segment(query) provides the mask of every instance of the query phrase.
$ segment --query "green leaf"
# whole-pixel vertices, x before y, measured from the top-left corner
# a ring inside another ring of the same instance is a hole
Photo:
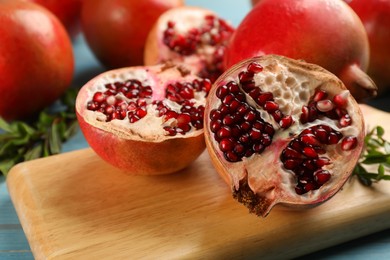
[[[366,158],[360,163],[367,164],[371,164],[384,163],[388,162],[389,157],[390,159],[390,154],[372,154],[366,156]]]
[[[36,145],[31,149],[27,151],[24,155],[24,160],[26,161],[36,159],[41,157],[42,153],[42,146],[43,145],[40,144]]]
[[[379,137],[383,137],[385,131],[384,131],[383,127],[379,126],[376,127],[376,132],[378,136]]]
[[[2,118],[0,116],[0,129],[1,129],[7,132],[12,132],[12,130],[8,122],[7,122]]]
[[[9,171],[16,163],[12,159],[8,159],[6,160],[0,161],[0,172],[5,175],[7,175]]]
[[[62,145],[60,133],[59,124],[58,122],[54,121],[52,125],[50,133],[48,142],[49,146],[49,154],[56,154],[60,153],[61,149],[61,143]]]

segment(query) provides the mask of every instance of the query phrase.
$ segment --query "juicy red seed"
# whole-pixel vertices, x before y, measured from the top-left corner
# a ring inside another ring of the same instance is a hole
[[[279,123],[281,128],[286,129],[290,127],[292,125],[293,121],[292,116],[290,115],[283,117],[280,121]]]
[[[335,132],[330,132],[328,137],[328,141],[327,144],[337,144],[340,140],[342,137],[343,136],[339,136],[341,135]]]
[[[179,114],[176,119],[177,121],[178,127],[181,127],[181,125],[186,125],[190,123],[191,121],[191,116],[188,114]]]
[[[328,135],[329,135],[327,131],[321,128],[316,128],[318,129],[314,129],[314,134],[321,143],[327,143],[328,139]]]
[[[319,158],[314,160],[314,161],[318,167],[322,167],[326,165],[329,165],[330,164],[330,160],[328,158],[324,157],[319,157]]]
[[[105,99],[105,95],[101,92],[96,92],[93,96],[92,100],[95,102],[100,103],[102,103]]]
[[[310,192],[309,191],[317,189],[316,185],[313,183],[307,183],[304,185],[304,189],[306,192]]]
[[[309,159],[308,160],[304,160],[302,164],[303,167],[307,169],[312,171],[317,169],[318,168],[314,161],[315,160]]]
[[[220,99],[222,99],[229,93],[228,88],[226,85],[221,85],[223,86],[219,86],[216,91],[216,96]]]
[[[334,105],[332,101],[327,99],[323,100],[321,100],[316,103],[316,107],[319,111],[323,112],[327,112],[332,110],[334,107]]]
[[[220,150],[224,152],[231,151],[234,147],[234,141],[233,143],[232,139],[228,138],[225,138],[220,141],[219,146]]]
[[[309,120],[309,108],[307,106],[303,106],[302,108],[302,112],[300,116],[300,119],[301,123],[307,123]]]
[[[240,88],[239,88],[238,84],[233,81],[230,81],[226,86],[229,92],[232,93],[236,94],[240,92]]]
[[[256,112],[255,112],[251,110],[252,111],[250,111],[244,115],[244,119],[247,121],[251,122],[255,120],[257,115],[256,116]]]
[[[348,93],[346,90],[345,92],[338,94],[333,97],[333,103],[339,108],[345,108],[347,104]]]
[[[249,132],[249,134],[252,140],[259,140],[262,136],[262,134],[259,130],[255,129],[251,129],[253,130]]]
[[[273,99],[273,94],[270,92],[262,92],[261,94],[260,92],[260,96],[259,94],[256,101],[260,106],[264,106],[264,104],[268,101],[274,100]]]
[[[240,83],[244,84],[252,81],[254,76],[254,73],[253,72],[243,71],[241,72],[240,72],[238,76]]]
[[[276,102],[272,101],[266,101],[264,105],[264,108],[267,112],[271,113],[275,111],[279,108],[279,106]]]
[[[257,144],[254,144],[252,148],[253,152],[258,153],[262,153],[264,151],[265,147],[264,145],[260,143],[255,143]]]
[[[231,135],[231,131],[230,127],[226,126],[221,127],[218,131],[217,134],[217,135],[219,138],[223,138],[230,137]]]
[[[248,93],[251,98],[255,100],[260,96],[260,90],[259,88],[255,88],[253,89]]]
[[[326,170],[317,170],[314,174],[314,178],[317,183],[321,185],[322,185],[328,181],[329,181],[329,180],[331,176],[330,172]]]
[[[315,94],[314,93],[313,101],[317,102],[326,98],[327,98],[327,92],[326,92],[322,90],[317,90]]]
[[[357,147],[358,141],[357,143],[357,138],[353,136],[346,136],[348,137],[344,137],[342,140],[341,146],[342,150],[347,151],[353,150],[353,149]]]
[[[345,127],[350,125],[352,124],[352,120],[348,114],[346,114],[342,116],[339,121],[341,127]]]
[[[306,135],[301,135],[300,140],[303,143],[309,145],[315,145],[319,144],[319,142],[316,138],[315,135],[311,134],[304,134]]]
[[[300,160],[292,159],[287,159],[283,164],[286,169],[292,170],[296,168],[296,167],[300,165],[301,161]]]
[[[213,109],[210,113],[210,118],[212,121],[216,120],[221,119],[221,112],[219,110]]]
[[[262,135],[261,143],[265,146],[269,146],[272,142],[272,140],[270,136],[265,134]]]
[[[224,153],[225,158],[230,162],[236,162],[241,160],[241,158],[236,154],[232,151],[227,151],[229,152]]]
[[[256,62],[252,62],[247,66],[247,70],[252,73],[258,73],[263,71],[263,67],[258,63]]]
[[[302,154],[298,152],[292,148],[291,147],[287,147],[287,148],[283,150],[282,155],[282,157],[287,159],[288,158],[292,158],[290,159],[297,158],[299,159],[302,158]]]
[[[247,131],[252,127],[251,123],[250,123],[246,121],[244,121],[241,125],[240,123],[240,127],[243,131]]]
[[[317,158],[318,156],[318,155],[315,149],[311,147],[304,147],[303,152],[304,155],[310,158]]]
[[[216,133],[221,127],[221,122],[219,121],[212,121],[210,124],[210,128],[213,133]]]

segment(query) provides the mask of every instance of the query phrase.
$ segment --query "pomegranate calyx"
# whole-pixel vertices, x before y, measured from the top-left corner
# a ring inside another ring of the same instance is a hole
[[[366,98],[371,98],[376,96],[378,89],[375,83],[368,74],[366,74],[357,64],[353,64],[348,66],[340,73],[339,77],[350,91],[354,98],[359,101]]]

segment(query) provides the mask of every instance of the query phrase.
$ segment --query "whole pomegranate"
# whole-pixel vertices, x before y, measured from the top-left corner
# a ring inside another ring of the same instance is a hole
[[[364,141],[364,124],[360,107],[341,81],[331,73],[316,65],[275,55],[266,55],[259,57],[245,60],[227,70],[213,85],[206,102],[204,127],[207,147],[215,167],[224,180],[231,186],[234,198],[248,207],[251,212],[265,217],[277,203],[293,207],[312,206],[325,201],[334,195],[343,185],[349,177],[360,155]]]
[[[171,8],[183,5],[183,0],[98,0],[84,0],[82,10],[81,18],[83,31],[88,44],[95,55],[102,64],[109,68],[116,68],[128,66],[143,65],[143,59],[144,47],[147,35],[155,22],[162,13]]]
[[[145,65],[157,64],[166,61],[171,61],[177,63],[183,63],[190,67],[193,72],[203,78],[208,78],[213,82],[221,75],[224,70],[223,63],[223,58],[226,46],[234,30],[230,24],[213,12],[204,8],[184,6],[182,7],[172,8],[161,15],[150,32],[147,39],[144,55],[144,61]]]
[[[37,112],[57,99],[66,89],[72,81],[74,69],[74,58],[70,39],[63,25],[53,14],[37,4],[27,2],[10,0],[1,0],[0,5],[0,70],[2,74],[0,88],[0,116],[8,120],[25,118]]]
[[[38,4],[43,6],[56,15],[63,24],[71,37],[75,37],[80,31],[80,16],[82,4],[82,0],[26,0],[29,1],[34,2]]]
[[[205,100],[211,85],[209,80],[196,77],[183,67],[169,64],[164,65],[129,67],[105,72],[90,81],[80,90],[76,100],[76,113],[84,136],[94,151],[106,161],[130,174],[151,175],[172,173],[185,167],[197,158],[205,148],[203,129],[203,119]]]
[[[346,0],[346,1],[362,20],[368,35],[370,46],[370,62],[368,70],[368,73],[375,82],[381,94],[386,91],[390,91],[390,22],[390,1],[386,0]]]
[[[243,59],[266,54],[276,54],[296,59],[301,59],[311,63],[317,64],[335,74],[340,78],[351,92],[355,98],[360,99],[376,95],[377,88],[369,76],[364,72],[367,68],[369,61],[369,47],[367,34],[361,21],[352,9],[344,2],[340,0],[302,0],[298,1],[292,0],[261,0],[255,5],[238,26],[226,51],[225,62],[227,68]]]

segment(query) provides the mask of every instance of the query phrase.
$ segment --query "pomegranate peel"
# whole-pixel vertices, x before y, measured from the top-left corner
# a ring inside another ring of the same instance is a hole
[[[361,21],[354,11],[344,1],[334,0],[321,0],[317,1],[305,0],[298,1],[282,0],[261,0],[255,5],[236,28],[226,49],[224,60],[226,69],[244,59],[267,54],[275,54],[297,59],[301,59],[307,62],[319,65],[339,77],[351,92],[355,99],[360,100],[375,96],[378,88],[365,72],[368,68],[370,55],[368,35]],[[261,16],[261,22],[258,21]]]
[[[184,6],[169,9],[161,15],[149,33],[146,42],[144,56],[144,65],[152,65],[168,61],[184,64],[191,69],[194,73],[203,78],[208,78],[213,82],[224,71],[223,64],[223,59],[225,48],[234,30],[233,26],[210,10],[198,7]]]
[[[184,168],[197,158],[205,148],[203,132],[203,118],[205,99],[211,86],[211,82],[199,78],[191,74],[182,67],[163,64],[164,65],[131,67],[114,70],[103,73],[91,80],[81,88],[76,100],[76,112],[82,131],[93,150],[106,161],[130,174],[149,175],[172,173]],[[175,92],[170,91],[175,87]]]
[[[278,204],[289,206],[293,208],[314,206],[327,200],[337,193],[349,177],[360,155],[363,146],[364,130],[364,121],[358,104],[342,82],[335,75],[316,65],[276,55],[266,55],[245,60],[228,69],[214,84],[207,99],[204,120],[206,146],[216,170],[231,187],[234,198],[248,207],[251,212],[263,217],[268,215],[271,209]],[[268,102],[273,102],[273,109],[267,109],[262,96],[267,96]],[[230,104],[235,103],[237,108],[231,109]],[[232,117],[233,121],[226,120]]]

